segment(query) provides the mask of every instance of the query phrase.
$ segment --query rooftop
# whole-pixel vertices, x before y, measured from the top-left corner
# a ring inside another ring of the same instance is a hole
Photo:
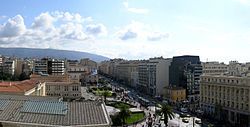
[[[5,123],[9,123],[26,125],[47,126],[110,126],[110,120],[105,107],[103,103],[95,101],[77,102],[71,102],[49,101],[45,100],[41,101],[35,99],[25,100],[12,100],[4,99],[0,98],[0,122]]]
[[[46,82],[46,85],[81,85],[77,83],[67,82]]]
[[[30,90],[34,88],[34,86],[35,88],[38,82],[34,80],[25,80],[23,81],[7,82],[0,82],[0,93],[8,92],[9,94],[9,92],[12,93],[22,93]]]

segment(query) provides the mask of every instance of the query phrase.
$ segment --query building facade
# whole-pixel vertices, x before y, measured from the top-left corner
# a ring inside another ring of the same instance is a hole
[[[63,60],[56,59],[46,58],[42,58],[44,59],[36,60],[35,60],[34,64],[33,73],[38,74],[40,73],[52,75],[64,75],[65,73],[65,61]]]
[[[173,59],[171,63],[170,70],[169,79],[170,77],[170,85],[174,87],[181,87],[186,89],[187,99],[188,99],[190,103],[195,103],[197,107],[198,106],[199,98],[199,94],[200,76],[202,73],[202,68],[199,56],[176,56],[178,57],[173,57]]]
[[[168,86],[170,87],[166,87],[164,88],[166,92],[164,94],[164,98],[168,100],[168,101],[172,103],[181,102],[185,100],[186,100],[186,89],[185,89],[181,87],[174,87]]]
[[[169,68],[171,61],[171,59],[165,59],[161,57],[159,58],[152,58],[147,61],[141,61],[143,62],[139,64],[138,73],[138,87],[140,91],[152,96],[163,96],[164,92],[163,88],[168,86],[169,84]]]
[[[80,85],[79,83],[63,82],[45,82],[44,85],[45,83],[46,92],[46,96],[56,96],[63,97],[67,99],[71,99],[80,98],[81,96],[81,90]]]
[[[141,61],[125,61],[127,62],[122,62],[120,63],[116,66],[117,70],[117,77],[118,81],[122,81],[120,82],[126,85],[131,87],[135,87],[137,82],[138,82],[138,66],[140,62]]]
[[[219,75],[224,74],[228,72],[228,65],[224,64],[225,63],[213,62],[203,62],[202,65],[202,73],[208,75]]]
[[[220,120],[221,119],[228,121],[232,124],[236,125],[237,126],[250,126],[250,108],[249,104],[250,100],[250,77],[246,77],[226,76],[221,76],[223,75],[217,76],[208,75],[204,75],[201,77],[200,96],[201,96],[200,105],[205,114],[207,114],[211,116],[220,116]]]

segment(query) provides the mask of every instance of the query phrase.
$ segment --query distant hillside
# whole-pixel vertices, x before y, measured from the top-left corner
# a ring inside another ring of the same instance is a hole
[[[71,51],[66,50],[48,49],[44,49],[26,48],[1,48],[0,46],[0,54],[6,56],[15,56],[21,58],[31,57],[32,58],[39,58],[48,57],[64,59],[65,58],[74,60],[78,60],[82,58],[90,58],[90,59],[95,61],[98,62],[105,60],[108,60],[109,58],[99,55],[89,53],[85,52]]]

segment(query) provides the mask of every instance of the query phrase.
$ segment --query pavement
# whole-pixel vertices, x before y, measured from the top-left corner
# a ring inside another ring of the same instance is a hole
[[[129,126],[130,127],[148,127],[147,124],[150,120],[151,121],[153,122],[152,127],[164,127],[165,125],[162,119],[161,121],[159,116],[157,116],[154,118],[152,117],[155,112],[155,106],[151,106],[147,109],[142,106],[134,99],[133,99],[131,104],[135,105],[139,109],[143,110],[144,111],[146,115],[146,119],[138,124]],[[191,116],[192,117],[186,117],[185,119],[186,119],[189,121],[186,123],[182,121],[185,118],[181,118],[179,114],[178,113],[174,113],[175,117],[171,120],[169,118],[168,127],[201,127],[201,125],[200,124],[196,124],[194,121],[196,120],[200,119],[199,118]],[[115,86],[111,86],[117,88],[124,87],[115,82],[110,82]],[[126,89],[133,93],[134,95],[138,95],[140,93],[138,93],[132,89],[128,88],[125,88]],[[146,96],[142,96],[151,101],[153,99]],[[151,117],[150,119],[148,119],[150,115]],[[194,125],[193,126],[193,121],[194,123]]]
[[[81,96],[85,98],[87,100],[95,100],[99,97],[96,97],[94,94],[90,93],[87,92],[87,88],[85,87],[81,87],[81,93],[82,95]]]

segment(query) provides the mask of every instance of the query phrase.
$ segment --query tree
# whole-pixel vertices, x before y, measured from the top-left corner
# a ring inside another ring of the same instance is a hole
[[[120,109],[119,115],[122,120],[122,123],[125,124],[126,123],[125,120],[130,116],[131,112],[129,111],[129,107],[127,105],[123,104],[121,104]]]
[[[173,117],[174,119],[174,114],[172,110],[172,107],[166,104],[164,104],[160,106],[161,108],[158,113],[164,116],[164,122],[165,126],[168,126],[168,118],[172,119]]]
[[[28,75],[24,72],[22,72],[19,77],[19,79],[20,81],[28,79],[30,79],[29,75]]]
[[[105,90],[102,94],[102,96],[104,97],[104,101],[106,105],[106,99],[108,95],[109,97],[110,92],[109,94],[109,91]]]

